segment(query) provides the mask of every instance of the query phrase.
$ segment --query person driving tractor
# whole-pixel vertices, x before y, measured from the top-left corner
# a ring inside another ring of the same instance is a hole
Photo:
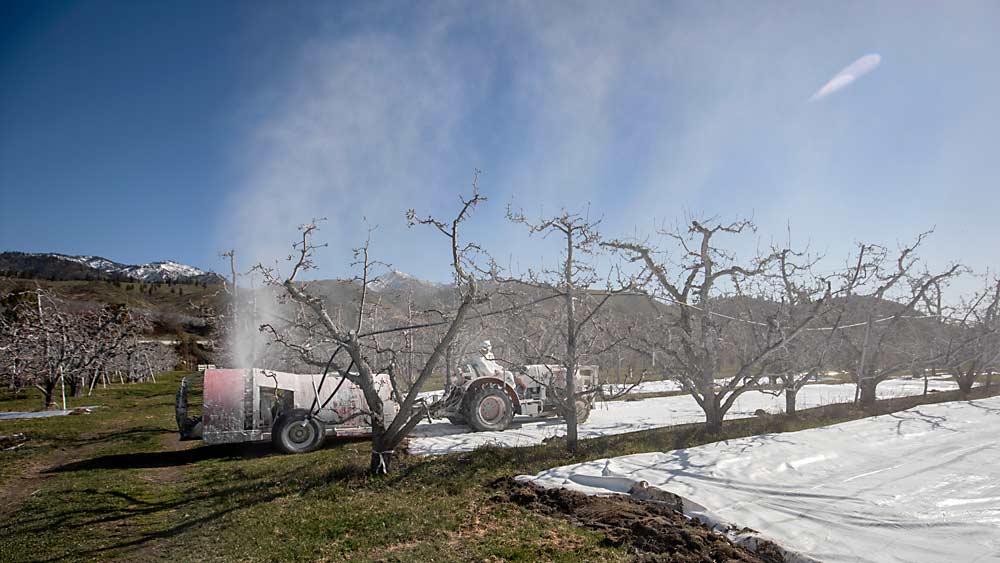
[[[479,350],[479,354],[470,361],[469,366],[479,377],[490,376],[494,376],[506,380],[512,379],[519,387],[524,388],[528,387],[528,382],[523,374],[515,374],[505,369],[496,361],[492,350],[492,346],[490,340],[484,340],[481,344]]]
[[[479,354],[472,359],[469,365],[476,373],[480,377],[490,376],[503,377],[505,371],[495,360],[492,350],[491,342],[485,339],[481,344],[479,350]]]

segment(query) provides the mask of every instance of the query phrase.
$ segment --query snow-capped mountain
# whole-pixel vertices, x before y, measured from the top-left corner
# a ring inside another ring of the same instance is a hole
[[[76,262],[92,268],[107,272],[109,272],[121,267],[123,265],[104,258],[95,256],[69,256],[58,254],[27,254],[27,256],[34,257],[41,257],[50,256],[54,258]]]
[[[123,264],[98,256],[73,256],[55,253],[37,253],[3,252],[0,256],[0,272],[7,272],[14,275],[62,280],[81,279],[125,279],[148,283],[176,282],[187,283],[221,283],[224,279],[217,274],[172,261],[162,261],[136,265]]]
[[[418,293],[432,292],[447,288],[447,284],[424,280],[398,270],[394,270],[380,276],[368,286],[374,291],[381,292]]]
[[[128,276],[137,279],[147,282],[177,281],[197,278],[199,281],[206,276],[216,276],[218,275],[206,272],[194,267],[171,261],[164,261],[162,262],[154,262],[136,266],[127,266],[124,270]]]

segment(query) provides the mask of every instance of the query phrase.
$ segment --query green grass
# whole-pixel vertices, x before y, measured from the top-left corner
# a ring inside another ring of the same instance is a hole
[[[83,448],[90,449],[132,451],[143,448],[152,449],[160,447],[160,438],[173,432],[173,396],[168,391],[179,379],[180,372],[160,375],[158,384],[148,383],[110,386],[107,390],[96,388],[93,396],[66,397],[67,407],[71,409],[81,406],[98,406],[93,414],[34,419],[0,421],[0,435],[24,433],[31,439],[17,449],[0,453],[0,480],[7,478],[21,466],[30,462],[36,462],[53,453]],[[40,393],[31,387],[14,395],[7,390],[0,392],[0,411],[38,411],[43,403]]]
[[[722,436],[709,436],[696,424],[583,441],[577,455],[565,454],[557,441],[547,445],[513,449],[483,448],[470,453],[430,458],[401,456],[396,473],[376,479],[365,475],[370,447],[364,440],[336,442],[312,454],[293,456],[274,455],[266,445],[218,447],[176,442],[172,409],[174,390],[181,374],[162,375],[157,383],[116,386],[93,397],[73,400],[74,404],[104,404],[92,415],[0,422],[0,435],[24,431],[32,440],[17,450],[0,453],[0,485],[6,496],[0,504],[0,561],[116,560],[235,561],[490,561],[630,561],[628,550],[608,545],[601,534],[494,499],[490,483],[499,478],[563,464],[646,451],[670,450],[738,436],[795,430],[866,416],[849,404],[802,411],[799,418],[774,417],[727,422]],[[927,398],[898,399],[880,404],[882,411],[903,409],[918,403],[958,398],[952,393],[936,393]],[[1,410],[14,410],[38,399],[0,397]]]
[[[0,434],[23,432],[32,439],[17,450],[0,453],[0,484],[9,491],[22,488],[0,512],[0,561],[37,561],[103,559],[136,560],[401,560],[456,561],[497,559],[529,561],[626,560],[625,552],[601,545],[601,535],[509,505],[492,503],[484,483],[498,473],[479,467],[459,480],[443,477],[419,458],[404,458],[398,474],[376,480],[365,475],[369,448],[366,440],[339,442],[312,454],[297,456],[274,455],[266,445],[211,447],[195,443],[179,444],[174,436],[173,394],[181,373],[159,376],[159,384],[116,385],[94,397],[71,399],[71,405],[102,404],[95,414],[0,422]],[[31,410],[38,407],[34,394],[0,397],[1,410]],[[454,456],[444,466],[467,465]],[[50,466],[55,467],[35,478],[31,474]]]

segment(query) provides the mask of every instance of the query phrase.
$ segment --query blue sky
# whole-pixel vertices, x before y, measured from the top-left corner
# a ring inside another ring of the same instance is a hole
[[[722,2],[538,3],[4,2],[0,8],[0,248],[98,255],[133,263],[168,258],[210,269],[223,268],[217,253],[234,246],[245,264],[282,258],[302,221],[325,216],[319,276],[347,276],[351,249],[365,237],[365,221],[377,225],[372,252],[398,268],[433,280],[447,277],[447,251],[433,232],[406,230],[405,209],[446,213],[481,168],[480,187],[491,200],[467,232],[497,256],[524,266],[554,257],[550,246],[536,243],[502,219],[508,201],[532,214],[588,208],[609,235],[643,234],[691,215],[753,217],[761,228],[742,250],[787,235],[838,262],[859,239],[893,246],[935,226],[925,254],[932,267],[958,259],[979,271],[996,270],[1000,123],[999,5],[994,2],[764,3]],[[843,67],[869,52],[881,55],[881,66],[837,93],[812,103],[808,99]]]

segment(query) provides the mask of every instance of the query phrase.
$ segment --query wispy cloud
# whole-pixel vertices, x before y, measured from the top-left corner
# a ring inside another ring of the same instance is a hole
[[[850,85],[863,76],[876,69],[881,62],[881,55],[873,53],[862,56],[837,73],[834,77],[810,97],[810,101],[817,101],[845,88]]]

